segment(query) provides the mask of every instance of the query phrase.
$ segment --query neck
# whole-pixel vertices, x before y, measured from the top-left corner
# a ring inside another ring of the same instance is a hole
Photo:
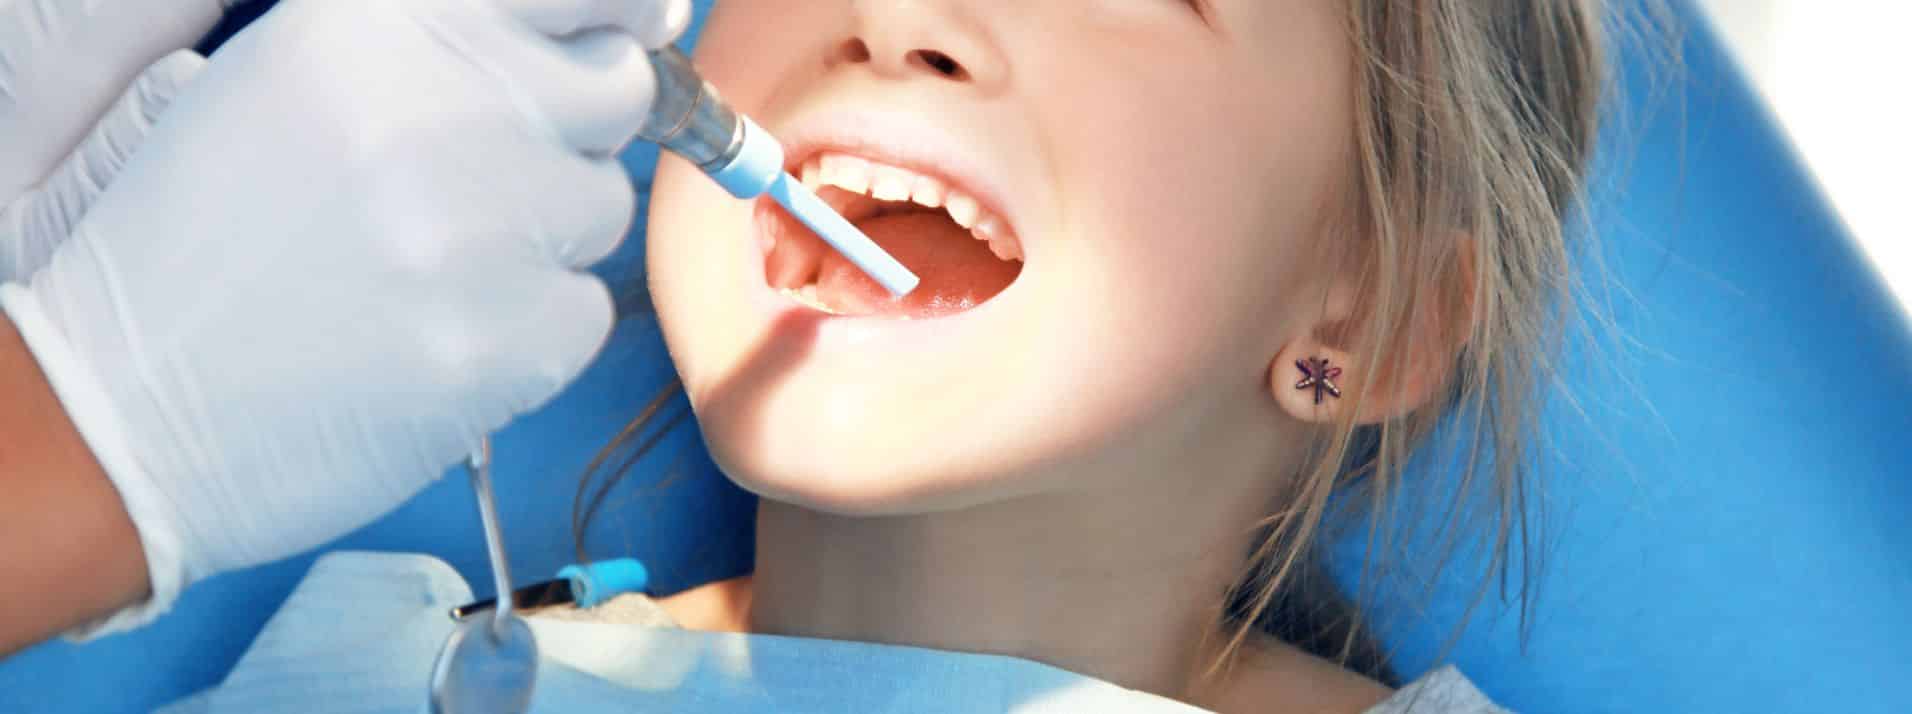
[[[750,628],[765,633],[892,644],[1020,657],[1163,696],[1182,697],[1218,638],[1218,617],[1225,591],[1238,577],[1257,517],[1265,516],[1266,501],[1243,497],[1239,489],[1205,488],[1181,479],[1156,479],[1169,487],[1048,494],[952,512],[877,518],[831,515],[766,500],[760,505]]]

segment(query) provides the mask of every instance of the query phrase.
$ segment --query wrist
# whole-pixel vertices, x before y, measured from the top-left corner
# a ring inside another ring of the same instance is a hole
[[[0,579],[0,626],[0,654],[138,603],[150,594],[148,567],[139,535],[118,491],[84,439],[12,319],[0,314],[0,401],[0,488],[6,495],[0,506],[0,566],[9,576]]]
[[[142,625],[167,610],[195,573],[186,557],[194,551],[184,546],[175,499],[181,495],[167,493],[147,465],[150,455],[136,448],[138,435],[126,418],[121,406],[152,407],[151,396],[126,383],[137,384],[127,345],[107,339],[120,333],[110,325],[93,331],[86,350],[75,344],[72,333],[101,325],[74,321],[75,316],[112,314],[112,310],[83,302],[48,303],[61,296],[50,297],[37,278],[34,288],[0,284],[0,304],[41,375],[39,382],[49,389],[70,430],[76,431],[98,470],[103,471],[123,513],[129,516],[137,537],[134,551],[143,557],[146,597],[138,606],[116,610],[109,619],[86,625],[68,636],[84,639]],[[122,377],[119,383],[108,383],[112,376]],[[84,292],[79,297],[99,297]]]

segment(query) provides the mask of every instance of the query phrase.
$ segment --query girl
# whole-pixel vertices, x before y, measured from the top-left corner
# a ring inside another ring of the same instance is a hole
[[[1475,422],[1466,462],[1508,506],[1520,501],[1523,428],[1564,301],[1569,250],[1563,231],[1595,135],[1602,20],[1591,0],[1111,0],[1025,3],[725,0],[708,20],[697,58],[706,77],[786,144],[789,167],[924,279],[916,293],[895,302],[778,211],[735,204],[680,161],[660,166],[651,205],[648,259],[656,314],[715,463],[761,497],[755,575],[666,598],[661,605],[683,626],[886,643],[1018,656],[1219,711],[1361,711],[1389,697],[1385,670],[1348,610],[1309,573],[1337,489],[1361,487],[1367,506],[1386,507],[1408,456],[1449,413]],[[1514,512],[1495,520],[1503,560]]]

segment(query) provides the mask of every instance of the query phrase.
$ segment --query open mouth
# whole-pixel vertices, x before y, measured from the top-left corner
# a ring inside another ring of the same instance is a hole
[[[766,284],[801,304],[833,315],[931,318],[963,312],[997,296],[1018,278],[1024,267],[1021,241],[1006,221],[969,191],[945,178],[920,171],[893,166],[845,152],[824,149],[799,158],[790,169],[823,200],[922,279],[916,291],[897,299],[793,218],[770,202],[760,202],[758,219],[765,256]]]

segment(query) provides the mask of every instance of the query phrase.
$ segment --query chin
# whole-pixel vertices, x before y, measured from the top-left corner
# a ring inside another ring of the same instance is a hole
[[[1035,472],[982,460],[966,464],[942,464],[893,460],[907,449],[870,449],[865,445],[848,444],[792,450],[761,443],[748,443],[728,438],[720,422],[705,427],[705,439],[715,464],[738,486],[762,498],[818,512],[855,517],[903,516],[957,510],[1010,499],[1028,493]],[[889,458],[871,458],[876,451]]]

